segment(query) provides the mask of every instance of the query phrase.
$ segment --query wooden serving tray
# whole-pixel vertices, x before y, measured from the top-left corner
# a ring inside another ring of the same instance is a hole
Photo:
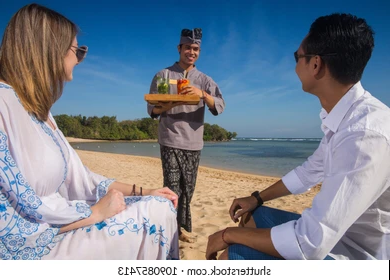
[[[145,101],[153,105],[158,104],[158,102],[184,102],[189,105],[195,105],[199,103],[200,99],[201,98],[197,95],[188,95],[168,94],[145,94]]]

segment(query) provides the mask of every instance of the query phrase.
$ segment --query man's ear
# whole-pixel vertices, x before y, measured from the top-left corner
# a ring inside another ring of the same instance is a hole
[[[326,66],[320,56],[315,56],[311,61],[310,69],[313,77],[317,78],[315,79],[319,79],[323,78],[326,72]]]
[[[315,56],[313,60],[312,58],[312,63],[311,68],[312,70],[314,75],[318,75],[321,71],[324,66],[324,65],[320,56]]]
[[[178,45],[177,47],[178,51],[179,55],[181,51],[181,45]]]

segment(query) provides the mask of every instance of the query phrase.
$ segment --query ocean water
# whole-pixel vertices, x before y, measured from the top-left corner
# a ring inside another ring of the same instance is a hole
[[[280,177],[305,161],[317,148],[321,139],[315,138],[238,138],[228,142],[206,142],[202,151],[200,164],[204,166],[220,169],[235,171],[259,175],[273,176]],[[153,157],[160,158],[160,148],[158,143],[116,142],[93,142],[91,143],[71,143],[72,147],[76,149],[102,152],[133,155]]]

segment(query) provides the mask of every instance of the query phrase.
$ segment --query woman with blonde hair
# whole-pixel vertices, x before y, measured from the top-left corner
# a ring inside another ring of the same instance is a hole
[[[85,58],[88,48],[84,46],[78,47],[77,36],[78,30],[76,25],[57,12],[36,4],[30,4],[19,10],[11,19],[5,30],[0,50],[0,259],[178,259],[178,242],[176,216],[177,195],[167,188],[153,190],[118,182],[92,172],[82,164],[81,160],[62,134],[50,112],[51,107],[61,96],[65,82],[71,81],[73,68]]]

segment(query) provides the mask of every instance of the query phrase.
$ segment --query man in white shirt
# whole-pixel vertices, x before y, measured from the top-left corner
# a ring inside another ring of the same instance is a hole
[[[322,106],[321,116],[324,136],[317,150],[304,163],[287,174],[280,180],[261,192],[255,191],[250,196],[236,199],[232,203],[230,210],[231,217],[236,223],[241,216],[241,227],[230,227],[215,233],[209,237],[206,254],[206,259],[216,259],[218,251],[225,250],[218,259],[390,259],[390,109],[364,89],[360,82],[365,67],[370,58],[374,45],[373,32],[364,19],[347,14],[333,14],[319,18],[312,24],[309,32],[294,55],[296,62],[296,73],[301,81],[303,90],[317,96]],[[300,215],[262,206],[263,202],[291,194],[301,194],[322,181],[322,186],[312,203],[312,207],[304,210]]]

